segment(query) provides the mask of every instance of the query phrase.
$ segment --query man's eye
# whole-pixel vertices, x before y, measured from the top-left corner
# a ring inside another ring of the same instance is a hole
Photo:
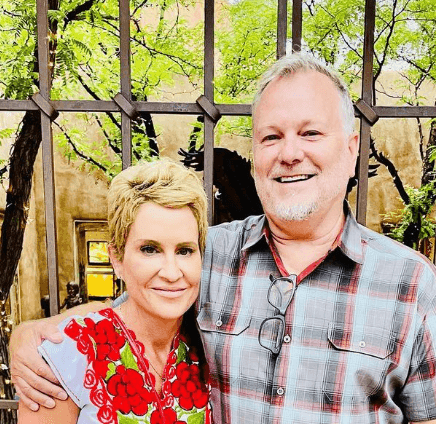
[[[183,247],[178,250],[178,254],[183,255],[181,256],[186,256],[190,255],[195,251],[191,248],[187,247]]]
[[[307,130],[309,131],[305,131],[303,134],[304,137],[315,137],[320,135],[320,132],[315,130]]]
[[[145,245],[147,246],[142,246],[140,250],[144,253],[148,255],[150,255],[156,253],[157,251],[156,247],[151,245]]]
[[[266,136],[261,140],[264,141],[271,141],[279,139],[279,136],[276,134],[271,134]]]

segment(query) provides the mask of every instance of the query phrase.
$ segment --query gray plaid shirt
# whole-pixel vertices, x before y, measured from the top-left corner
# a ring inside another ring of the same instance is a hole
[[[436,371],[435,367],[436,309],[435,268],[421,255],[389,239],[357,224],[352,215],[348,214],[339,245],[314,269],[299,282],[286,312],[281,351],[277,355],[259,344],[259,328],[265,319],[277,315],[277,310],[266,300],[271,282],[268,276],[279,277],[280,273],[270,249],[263,216],[250,217],[245,220],[213,227],[209,231],[204,261],[200,296],[198,303],[198,320],[211,373],[213,417],[215,423],[294,423],[403,423],[407,421],[422,421],[436,418]],[[262,338],[265,346],[277,337],[277,328],[273,325],[264,327]]]

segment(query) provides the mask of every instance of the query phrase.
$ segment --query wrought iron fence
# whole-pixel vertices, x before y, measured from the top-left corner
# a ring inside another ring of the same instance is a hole
[[[214,0],[204,0],[204,92],[194,103],[154,102],[132,101],[131,91],[130,44],[130,19],[129,0],[119,0],[120,46],[120,92],[110,101],[92,100],[50,100],[50,83],[48,21],[48,0],[37,0],[38,57],[39,63],[39,91],[29,100],[0,100],[0,111],[40,111],[41,120],[47,251],[50,304],[51,315],[59,312],[58,263],[56,240],[56,227],[52,123],[60,112],[121,112],[122,158],[123,168],[129,167],[132,157],[131,134],[131,122],[139,111],[159,114],[204,115],[204,184],[209,200],[208,220],[212,224],[213,216],[213,167],[214,129],[217,122],[222,116],[249,116],[251,112],[251,104],[215,104],[214,99],[214,41],[215,9]],[[368,182],[368,165],[370,150],[370,136],[371,128],[379,118],[395,118],[436,117],[436,107],[428,106],[375,106],[373,96],[373,67],[376,0],[366,0],[364,21],[364,53],[361,98],[355,103],[355,114],[360,120],[360,143],[356,215],[359,222],[365,225],[366,217]],[[277,15],[277,57],[283,56],[286,52],[288,25],[288,0],[278,0]],[[292,0],[292,49],[297,52],[300,48],[302,37],[302,0]],[[0,400],[0,409],[17,409],[17,402],[10,400]]]

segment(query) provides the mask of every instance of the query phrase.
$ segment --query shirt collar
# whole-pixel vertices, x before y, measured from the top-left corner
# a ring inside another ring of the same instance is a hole
[[[344,210],[346,218],[341,237],[338,247],[346,256],[355,262],[361,264],[363,263],[362,232],[350,209],[349,203],[345,201],[344,206]],[[262,215],[257,222],[251,224],[250,228],[246,228],[249,232],[249,236],[243,245],[242,250],[248,249],[259,242],[263,238],[267,239],[268,230],[266,216]]]
[[[350,209],[348,202],[345,202],[344,206],[344,210],[346,215],[346,220],[340,242],[339,247],[342,252],[348,257],[356,263],[363,264],[363,259],[362,232],[360,226],[357,222]]]
[[[251,224],[246,230],[250,231],[247,239],[243,245],[241,250],[245,250],[248,249],[259,242],[262,238],[266,238],[266,233],[267,223],[265,215],[261,215],[256,222]]]

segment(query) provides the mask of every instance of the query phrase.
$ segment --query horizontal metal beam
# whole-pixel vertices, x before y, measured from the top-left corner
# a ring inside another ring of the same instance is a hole
[[[18,401],[16,400],[0,400],[0,409],[18,409]]]
[[[131,102],[138,112],[147,112],[159,114],[178,114],[199,115],[204,113],[203,109],[196,103],[175,103],[153,102]],[[119,108],[115,102],[111,101],[79,100],[65,101],[50,101],[50,104],[59,112],[120,112]],[[436,117],[436,106],[373,106],[372,108],[380,118],[397,118]],[[221,115],[230,116],[247,116],[251,115],[251,104],[215,104]],[[15,111],[38,110],[38,108],[32,100],[0,100],[0,111]],[[360,116],[360,112],[355,111],[356,118]]]
[[[61,100],[57,101],[49,101],[53,108],[59,112],[120,112],[120,108],[115,102],[111,101],[79,100],[68,101]],[[199,115],[205,112],[197,103],[175,103],[153,102],[131,102],[138,112],[147,112],[159,114],[186,114]],[[38,108],[32,100],[0,100],[0,111],[15,111],[38,110]],[[222,115],[232,115],[236,116],[245,115],[251,115],[251,104],[222,104],[216,106]]]

